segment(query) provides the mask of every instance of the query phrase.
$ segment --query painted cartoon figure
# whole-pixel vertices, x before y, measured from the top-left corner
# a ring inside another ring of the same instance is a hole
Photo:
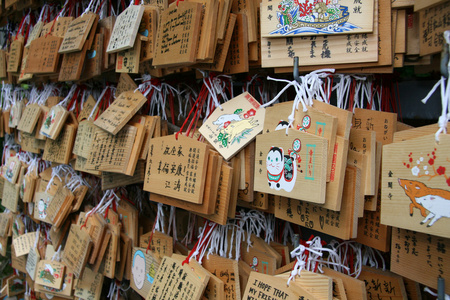
[[[421,215],[426,218],[420,223],[423,224],[431,220],[427,227],[431,227],[436,221],[443,217],[450,218],[450,191],[434,188],[429,188],[422,182],[403,179],[398,179],[399,185],[403,188],[405,193],[410,199],[412,203],[410,205],[410,215],[413,216],[413,208],[417,208],[421,211]],[[427,215],[426,211],[430,212]]]
[[[139,250],[135,252],[133,260],[132,268],[132,272],[133,278],[135,285],[139,290],[142,289],[143,285],[144,285],[145,277],[146,263],[144,253]]]
[[[284,155],[284,150],[280,147],[272,147],[268,153],[266,160],[266,164],[268,181],[269,187],[273,189],[278,190],[284,189],[285,191],[290,192],[293,190],[296,181],[297,175],[297,169],[295,161],[297,156],[295,152],[291,153],[288,155]]]
[[[45,219],[47,215],[47,210],[46,212],[47,207],[47,203],[43,200],[45,199],[39,199],[37,207],[38,207],[38,214],[40,219]]]
[[[287,25],[291,25],[297,22],[297,18],[299,9],[299,6],[294,3],[294,0],[283,0],[279,3],[278,8],[280,12],[278,13],[277,14],[280,24],[283,26]]]

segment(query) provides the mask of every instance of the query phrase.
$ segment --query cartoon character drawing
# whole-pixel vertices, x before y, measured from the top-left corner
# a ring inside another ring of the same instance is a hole
[[[223,146],[226,147],[236,142],[239,143],[241,139],[244,139],[246,135],[250,133],[253,129],[259,125],[258,120],[252,117],[257,113],[254,109],[251,109],[246,112],[243,112],[242,109],[238,109],[232,114],[226,114],[219,116],[216,120],[211,123],[218,126],[216,131],[219,131],[218,140],[221,141]]]
[[[283,148],[279,147],[272,147],[269,151],[266,159],[266,163],[268,182],[270,188],[272,189],[279,190],[283,189],[288,192],[291,192],[294,188],[297,176],[297,167],[295,162],[297,155],[294,151],[288,155],[285,155]]]
[[[413,216],[413,208],[417,208],[421,211],[421,215],[426,218],[420,223],[423,224],[431,220],[427,227],[431,227],[436,221],[443,217],[450,218],[450,191],[434,188],[429,188],[422,182],[403,179],[398,179],[399,185],[403,188],[405,193],[410,199],[412,203],[410,205],[410,215]],[[428,211],[428,214],[425,212]]]
[[[145,278],[146,263],[144,254],[141,250],[137,250],[135,253],[133,258],[132,271],[133,278],[135,285],[139,290],[142,289],[144,284]]]
[[[38,207],[38,214],[40,219],[45,219],[47,215],[46,208],[47,210],[47,203],[43,200],[45,199],[39,199],[37,207]]]

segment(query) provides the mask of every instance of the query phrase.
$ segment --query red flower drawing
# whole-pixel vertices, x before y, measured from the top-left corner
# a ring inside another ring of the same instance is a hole
[[[255,116],[256,112],[254,109],[251,109],[247,111],[247,115],[250,117],[251,116]]]
[[[437,169],[437,173],[440,175],[444,175],[446,170],[446,168],[442,166],[441,166]]]
[[[226,128],[230,125],[230,123],[232,122],[228,121],[224,123],[223,127]]]

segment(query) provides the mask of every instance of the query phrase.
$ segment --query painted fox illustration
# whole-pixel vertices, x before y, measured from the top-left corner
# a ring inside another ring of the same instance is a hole
[[[436,221],[443,217],[450,218],[450,191],[428,187],[422,182],[403,179],[398,179],[399,185],[403,188],[405,193],[410,199],[412,203],[410,205],[410,215],[412,216],[414,207],[418,208],[425,219],[420,223],[423,224],[431,220],[427,227],[431,227]],[[430,212],[427,215],[426,211]]]

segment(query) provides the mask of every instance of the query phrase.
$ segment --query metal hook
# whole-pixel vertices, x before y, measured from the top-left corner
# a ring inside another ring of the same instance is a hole
[[[294,58],[293,72],[293,76],[295,80],[299,83],[301,83],[301,80],[299,74],[299,58],[300,57],[296,56]]]

